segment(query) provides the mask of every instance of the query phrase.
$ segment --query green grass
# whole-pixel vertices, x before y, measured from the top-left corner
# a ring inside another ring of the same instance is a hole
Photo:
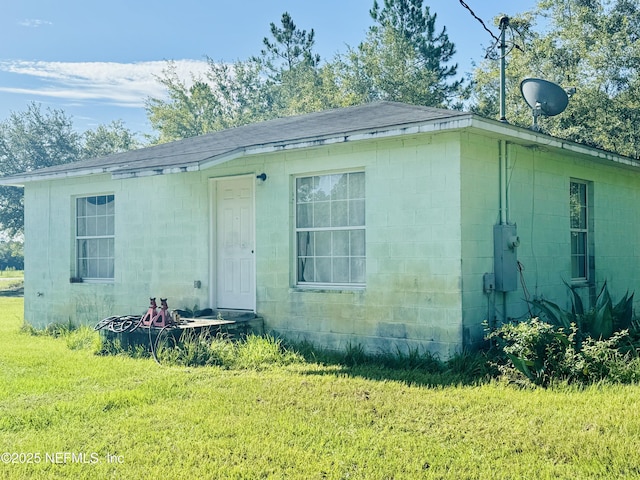
[[[24,282],[24,272],[20,270],[0,270],[0,296],[5,295],[3,296],[15,294],[21,292]]]
[[[20,270],[11,269],[8,269],[4,270],[0,270],[0,279],[10,278],[13,279],[20,278],[18,279],[23,279],[24,277],[24,271]]]
[[[405,371],[367,364],[329,365],[300,360],[255,365],[256,354],[246,353],[251,360],[234,368],[158,366],[152,359],[94,355],[83,332],[55,337],[20,332],[22,298],[0,298],[0,451],[40,455],[38,464],[0,464],[0,478],[148,479],[241,478],[331,479],[440,478],[465,479],[640,478],[640,389],[633,385],[518,389],[498,382],[431,387],[429,377],[414,369]],[[70,454],[84,453],[86,463],[74,462]],[[271,357],[267,349],[258,356]],[[107,461],[119,457],[123,463]]]

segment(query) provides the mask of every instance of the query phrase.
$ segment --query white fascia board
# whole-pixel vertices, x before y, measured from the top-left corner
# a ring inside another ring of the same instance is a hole
[[[640,161],[634,159],[596,148],[544,134],[507,124],[503,124],[497,121],[492,121],[478,117],[474,117],[472,123],[473,127],[486,132],[487,131],[502,136],[515,138],[523,143],[535,144],[544,147],[555,148],[591,157],[595,160],[610,162],[628,167],[640,168]]]
[[[136,168],[126,169],[126,166],[119,166],[77,170],[47,174],[37,174],[11,177],[10,181],[4,181],[0,177],[0,185],[15,185],[22,186],[27,182],[85,176],[96,174],[112,173],[112,179],[122,179],[198,171],[210,168],[243,156],[255,155],[275,152],[317,147],[354,141],[372,140],[390,138],[400,136],[460,129],[472,126],[472,116],[470,114],[450,119],[440,119],[412,125],[332,136],[300,139],[284,143],[258,145],[240,148],[205,160],[187,165],[163,167]]]
[[[112,179],[122,179],[152,176],[198,171],[202,168],[197,164],[191,164],[189,165],[175,166],[159,168],[151,168],[142,170],[134,169],[121,171],[117,170],[112,173]]]
[[[161,168],[139,169],[133,169],[126,171],[117,171],[112,174],[114,179],[122,179],[160,175],[167,174],[200,171],[226,162],[242,156],[246,154],[245,149],[239,149],[234,151],[210,158],[196,163],[180,166]]]
[[[388,129],[334,136],[295,140],[288,143],[266,144],[247,147],[243,149],[201,164],[202,169],[208,168],[244,155],[256,155],[291,150],[317,147],[354,141],[383,139],[400,136],[460,129],[471,126],[471,117],[442,121],[432,121],[427,123]]]
[[[188,171],[205,170],[240,157],[245,156],[273,153],[298,149],[310,148],[347,142],[374,139],[381,139],[398,136],[458,129],[471,126],[471,117],[442,121],[436,121],[404,127],[342,135],[293,140],[287,143],[267,144],[256,145],[242,148],[201,161],[197,166],[189,167]],[[117,172],[113,173],[113,178],[129,178],[164,174],[169,173],[179,173],[185,170],[171,169],[151,169],[147,170],[138,170],[127,172]]]
[[[217,156],[206,159],[200,162],[198,170],[204,170],[227,162],[240,157],[244,156],[248,153],[245,148],[241,148]]]
[[[37,173],[6,177],[0,177],[0,185],[23,187],[27,183],[39,181],[56,180],[84,176],[103,174],[109,173],[119,167],[107,168],[104,167],[100,168],[82,169],[62,172],[42,173]]]
[[[186,165],[138,169],[134,168],[128,169],[124,166],[119,166],[83,169],[46,174],[29,174],[7,178],[0,178],[0,185],[22,186],[26,183],[34,181],[52,180],[108,173],[112,173],[112,178],[121,179],[199,171],[213,167],[243,156],[257,155],[298,149],[311,148],[355,141],[376,140],[417,134],[459,130],[473,128],[500,136],[513,138],[523,143],[530,143],[545,147],[562,149],[603,161],[611,162],[629,167],[640,168],[640,161],[569,141],[560,139],[505,123],[482,118],[473,114],[469,114],[447,119],[439,119],[417,124],[338,135],[294,140],[285,143],[263,144],[240,148],[220,155]]]

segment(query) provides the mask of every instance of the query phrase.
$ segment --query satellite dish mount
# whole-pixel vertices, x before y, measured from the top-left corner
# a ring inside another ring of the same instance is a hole
[[[527,103],[532,108],[533,121],[532,130],[539,131],[538,119],[541,115],[548,116],[554,116],[563,112],[568,105],[569,96],[563,88],[556,84],[543,79],[533,78],[522,80],[520,87],[522,95]]]

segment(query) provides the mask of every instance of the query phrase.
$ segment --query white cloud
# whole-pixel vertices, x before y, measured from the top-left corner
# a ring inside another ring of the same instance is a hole
[[[25,19],[17,23],[21,26],[32,28],[36,28],[47,25],[52,25],[52,22],[46,20],[36,19]]]
[[[98,101],[116,106],[138,108],[143,107],[146,99],[150,97],[164,98],[166,91],[156,78],[167,66],[167,61],[156,61],[129,63],[103,62],[55,62],[33,61],[0,61],[0,71],[21,76],[28,77],[30,86],[25,88],[25,82],[13,81],[7,86],[7,80],[11,76],[3,75],[0,92],[47,97],[72,101]],[[204,75],[208,68],[207,61],[189,60],[174,60],[177,74],[187,82],[194,76]]]

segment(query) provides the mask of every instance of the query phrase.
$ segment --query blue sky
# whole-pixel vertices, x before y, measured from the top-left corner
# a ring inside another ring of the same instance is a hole
[[[260,52],[263,37],[268,36],[270,22],[278,23],[283,12],[288,11],[300,29],[314,29],[316,34],[316,51],[325,59],[330,59],[362,41],[371,22],[368,12],[374,0],[234,0],[55,0],[1,0],[0,31],[0,121],[8,118],[11,111],[23,111],[31,101],[63,110],[73,119],[74,126],[81,131],[121,118],[132,132],[150,132],[143,103],[150,96],[161,97],[164,92],[155,79],[169,59],[175,61],[185,78],[206,68],[206,55],[217,61],[243,60]],[[456,59],[461,77],[483,59],[484,49],[492,43],[491,37],[457,0],[428,0],[424,2],[438,15],[437,28],[445,26],[458,51]],[[516,14],[533,8],[537,0],[465,0],[466,4],[497,34],[492,19],[500,13]]]

